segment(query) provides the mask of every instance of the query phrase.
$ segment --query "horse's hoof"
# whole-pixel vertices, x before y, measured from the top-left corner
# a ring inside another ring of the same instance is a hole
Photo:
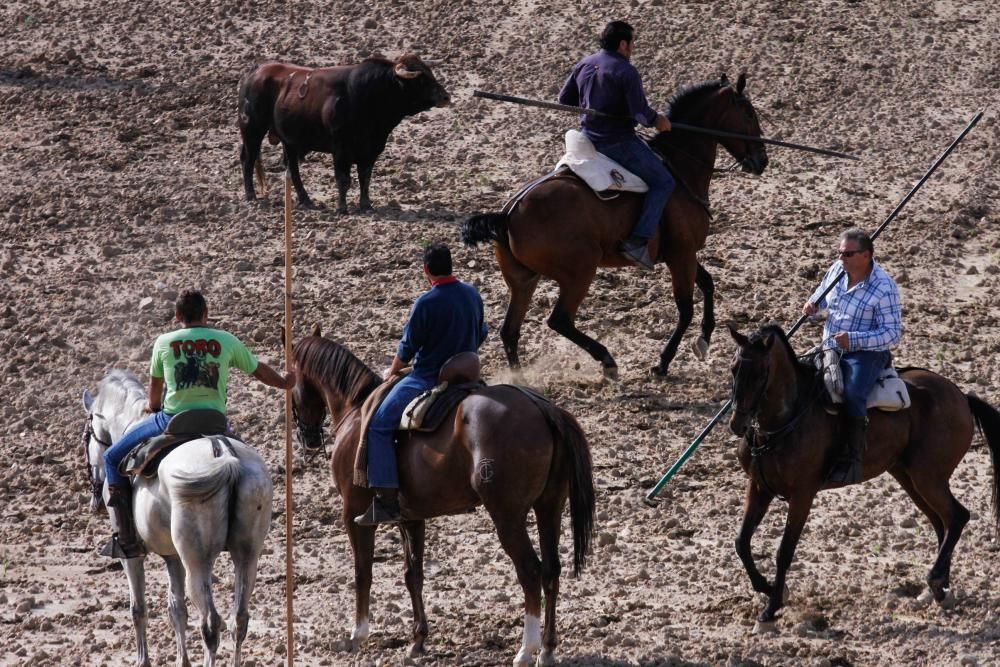
[[[414,643],[410,648],[408,652],[408,657],[412,659],[424,656],[426,654],[426,650],[422,644],[418,644]]]
[[[947,610],[953,609],[957,603],[957,598],[951,589],[947,589],[942,598],[936,601],[941,608]]]
[[[757,620],[753,628],[752,633],[754,635],[777,634],[777,628],[776,621],[763,621]]]
[[[316,204],[311,201],[306,201],[297,203],[297,208],[301,210],[311,210],[315,211],[317,210],[321,210],[322,207]]]
[[[347,214],[348,212],[348,208],[345,204],[345,206],[338,206],[336,210],[338,214]]]
[[[540,652],[537,658],[536,667],[550,667],[557,664],[554,656],[554,652],[547,648],[543,648]]]
[[[609,380],[617,381],[619,378],[619,372],[617,366],[602,366],[602,371],[603,377]]]
[[[665,379],[668,374],[668,368],[658,364],[650,369],[649,373],[651,377],[661,379]]]
[[[692,350],[695,355],[700,361],[704,361],[707,359],[707,355],[709,348],[709,342],[703,337],[700,336],[692,342]]]

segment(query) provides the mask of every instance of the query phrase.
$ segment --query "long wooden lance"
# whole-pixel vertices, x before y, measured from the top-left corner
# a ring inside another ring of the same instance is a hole
[[[861,160],[858,157],[828,149],[819,148],[773,139],[707,128],[681,123],[671,122],[672,129],[681,130],[719,137],[737,139],[785,147],[823,155],[853,160]],[[604,117],[625,120],[633,120],[626,116],[611,114],[592,109],[495,93],[475,90],[472,96],[488,99],[515,103],[528,106],[577,113],[598,117]]]
[[[646,495],[643,502],[654,508],[658,502],[656,498],[667,483],[694,452],[704,439],[733,406],[731,397],[676,461]],[[981,109],[974,116],[964,129],[935,161],[927,171],[871,235],[871,240],[875,240],[906,204],[979,121],[983,114]],[[818,302],[822,300],[844,275],[843,271],[829,284],[819,297]],[[802,314],[787,334],[790,339],[806,320],[806,316]]]

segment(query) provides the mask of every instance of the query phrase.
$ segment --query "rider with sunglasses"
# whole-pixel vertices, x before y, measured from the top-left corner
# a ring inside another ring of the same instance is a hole
[[[844,384],[846,448],[830,474],[829,481],[847,484],[861,481],[863,477],[862,457],[866,447],[867,413],[867,398],[881,371],[890,361],[890,350],[898,344],[901,336],[901,305],[898,287],[873,258],[873,243],[867,233],[859,229],[850,229],[841,234],[839,244],[839,260],[832,265],[803,308],[804,314],[813,318],[821,309],[829,309],[823,335],[825,348],[839,348],[842,352],[840,363]],[[836,282],[824,299],[819,297],[829,285]]]

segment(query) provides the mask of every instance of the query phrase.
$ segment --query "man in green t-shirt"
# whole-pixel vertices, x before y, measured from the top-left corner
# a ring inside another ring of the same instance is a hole
[[[136,531],[133,517],[130,480],[119,472],[119,465],[132,449],[143,441],[163,433],[173,415],[191,409],[211,409],[226,414],[226,390],[231,366],[237,368],[270,386],[286,390],[295,387],[295,378],[293,370],[283,376],[264,363],[258,361],[239,339],[227,332],[209,327],[207,304],[202,294],[194,290],[184,290],[175,303],[176,318],[183,328],[160,335],[154,344],[151,359],[148,401],[144,409],[148,416],[134,425],[106,451],[104,456],[109,498],[107,504],[115,532],[110,543],[102,550],[102,554],[120,558],[134,558],[144,553]]]

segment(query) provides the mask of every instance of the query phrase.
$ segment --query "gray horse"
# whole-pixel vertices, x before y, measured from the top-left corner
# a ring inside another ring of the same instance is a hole
[[[271,522],[272,482],[263,459],[252,449],[231,437],[232,450],[215,459],[210,440],[203,438],[186,443],[170,452],[162,461],[156,478],[138,477],[133,484],[133,504],[137,529],[149,552],[163,557],[169,576],[169,614],[176,636],[178,666],[187,667],[189,662],[185,646],[187,615],[184,584],[200,613],[206,666],[214,665],[219,642],[222,621],[214,605],[211,588],[213,564],[223,550],[229,551],[235,568],[234,618],[230,629],[236,640],[233,665],[241,665],[241,647],[247,633],[250,600],[255,585],[258,561]],[[93,489],[92,509],[98,511],[107,494],[102,456],[110,444],[121,437],[129,425],[142,418],[146,392],[136,376],[124,370],[112,370],[101,380],[96,397],[85,389],[82,402],[88,414],[87,455]],[[121,559],[129,582],[132,616],[136,632],[138,665],[150,666],[146,633],[147,617],[144,590],[144,557]]]

